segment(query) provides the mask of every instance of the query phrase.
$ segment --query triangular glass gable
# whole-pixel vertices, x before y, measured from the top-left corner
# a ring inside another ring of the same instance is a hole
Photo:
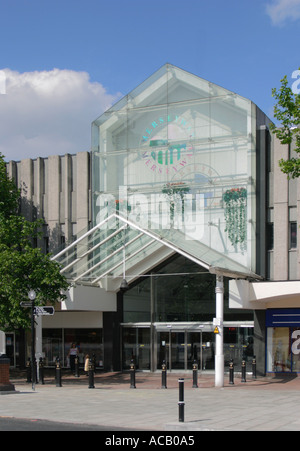
[[[103,222],[116,213],[144,231],[138,236],[136,227],[127,227],[128,238],[136,239],[132,245],[138,254],[138,249],[146,249],[148,257],[168,242],[176,252],[185,252],[210,269],[222,267],[224,271],[253,276],[256,266],[255,242],[256,218],[256,107],[249,100],[167,63],[92,123],[92,194],[93,226]],[[98,278],[105,272],[115,274],[109,258],[102,263],[102,256],[96,256],[102,246],[120,264],[120,242],[122,235],[120,231],[88,256],[91,261],[76,269],[77,276],[86,277],[84,268],[91,268],[98,261]],[[99,244],[105,235],[100,229],[90,238]],[[150,243],[149,231],[156,239]],[[75,264],[82,265],[83,258]]]

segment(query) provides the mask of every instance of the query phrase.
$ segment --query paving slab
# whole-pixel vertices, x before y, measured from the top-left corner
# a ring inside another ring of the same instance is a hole
[[[193,380],[191,373],[177,373],[167,374],[167,389],[161,389],[161,375],[157,373],[136,373],[136,389],[130,388],[130,375],[121,373],[102,373],[95,376],[95,389],[88,389],[88,378],[83,375],[79,379],[64,373],[62,380],[62,387],[57,387],[52,377],[45,378],[45,385],[37,384],[34,388],[21,377],[16,377],[11,380],[17,391],[0,396],[0,417],[5,417],[55,421],[73,424],[76,431],[76,424],[84,424],[104,426],[109,430],[115,427],[139,431],[255,431],[263,430],[276,431],[300,431],[299,409],[300,401],[300,378],[261,377],[255,380],[249,379],[245,384],[237,377],[233,386],[226,378],[224,387],[218,388],[214,387],[214,375],[198,375],[198,388],[192,388]],[[178,385],[178,378],[184,378],[184,422],[179,422],[178,407],[179,394]]]

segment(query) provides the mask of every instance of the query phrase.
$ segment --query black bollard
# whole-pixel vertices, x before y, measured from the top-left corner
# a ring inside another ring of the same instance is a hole
[[[193,383],[192,388],[198,388],[198,382],[197,384],[198,378],[198,364],[196,360],[194,360],[193,367]]]
[[[56,360],[56,387],[62,387],[61,376],[61,367],[60,360],[58,357]]]
[[[234,383],[234,365],[233,360],[232,358],[229,364],[229,384],[233,385]]]
[[[32,382],[32,378],[31,361],[29,357],[26,364],[27,376],[27,383],[31,383]]]
[[[252,377],[253,379],[257,379],[256,370],[256,356],[253,356],[252,365]]]
[[[75,357],[75,377],[79,378],[80,377],[79,370],[79,359],[77,355]]]
[[[34,367],[35,383],[38,384],[39,384],[38,370],[38,366],[37,361],[38,360],[34,359]]]
[[[162,384],[161,388],[163,389],[167,389],[167,366],[165,361],[164,359],[162,366]]]
[[[45,384],[44,379],[44,366],[43,359],[44,358],[40,357],[39,362],[39,382],[43,383],[41,384],[43,385]]]
[[[91,359],[89,359],[89,369],[88,373],[89,377],[89,389],[93,389],[95,388],[94,383],[94,373],[93,360]]]
[[[96,356],[93,352],[92,359],[93,357],[93,361],[94,375],[96,372]]]
[[[184,409],[185,405],[184,400],[184,378],[183,380],[182,378],[178,380],[179,384],[179,400],[178,404],[179,408],[179,422],[184,422]]]
[[[246,382],[246,362],[244,358],[242,361],[242,368],[241,366],[242,373],[241,382],[244,382],[242,383]]]
[[[133,361],[134,360],[131,360],[130,369],[131,379],[131,383],[130,388],[134,389],[136,388],[135,373],[135,365]]]

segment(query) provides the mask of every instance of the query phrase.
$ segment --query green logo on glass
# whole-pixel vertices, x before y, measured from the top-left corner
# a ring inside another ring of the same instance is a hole
[[[142,137],[142,145],[149,147],[142,155],[146,165],[151,171],[161,174],[167,174],[176,172],[189,163],[189,159],[193,156],[193,147],[190,142],[194,135],[191,127],[186,120],[182,116],[174,115],[169,115],[165,117],[161,116],[156,120],[152,122],[150,127],[146,129]]]

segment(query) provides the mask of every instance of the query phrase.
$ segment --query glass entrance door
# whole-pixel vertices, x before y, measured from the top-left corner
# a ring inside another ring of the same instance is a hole
[[[185,331],[179,332],[173,332],[172,330],[171,335],[171,369],[182,370],[186,369],[186,361],[187,357],[186,353],[187,349],[186,337],[186,333]]]
[[[198,364],[198,368],[201,368],[202,356],[202,332],[187,332],[187,369],[191,369],[193,368],[193,364],[195,360]]]
[[[166,362],[168,370],[184,370],[191,369],[195,359],[197,360],[199,369],[201,368],[202,356],[202,332],[192,332],[184,330],[178,331],[171,330],[169,331],[157,331],[157,370],[161,369],[163,361]]]

